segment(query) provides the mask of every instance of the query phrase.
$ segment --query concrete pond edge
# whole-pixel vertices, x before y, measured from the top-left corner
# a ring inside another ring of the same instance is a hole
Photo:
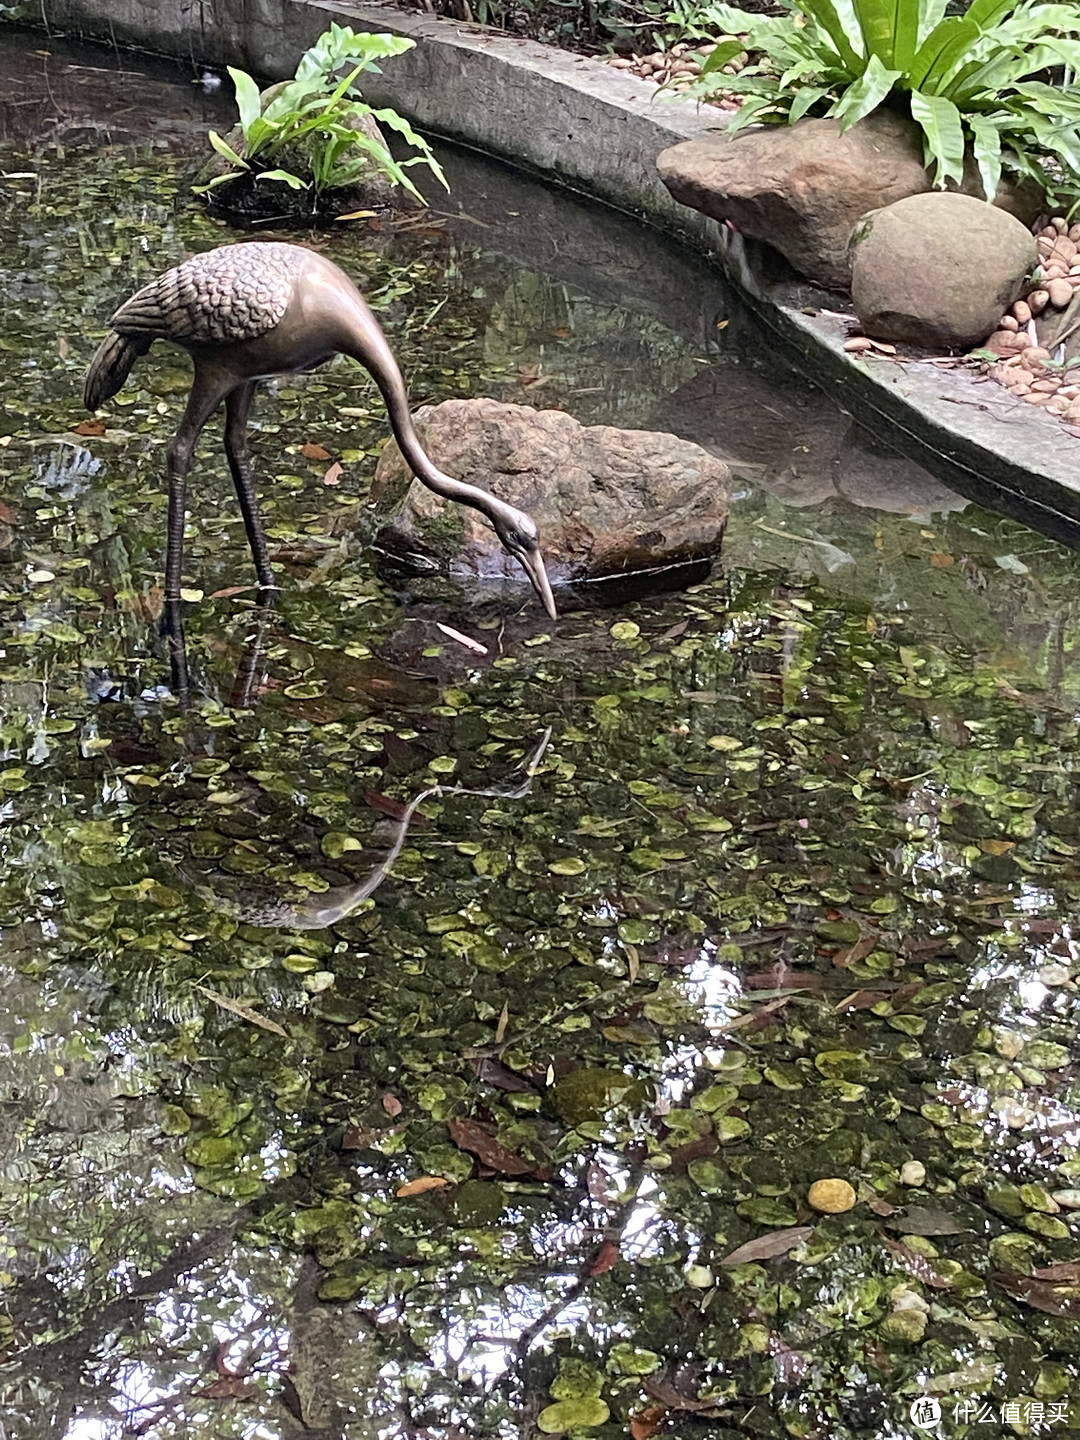
[[[416,47],[365,80],[365,97],[375,106],[393,106],[423,130],[479,149],[545,178],[629,212],[715,258],[803,374],[866,426],[967,497],[1074,545],[1080,545],[1080,444],[1054,420],[997,386],[923,362],[848,355],[842,348],[853,322],[818,291],[769,284],[753,252],[714,221],[673,201],[656,173],[655,158],[663,148],[725,125],[721,113],[687,100],[659,95],[654,85],[603,63],[485,28],[357,0],[177,0],[41,0],[41,17],[47,28],[212,65],[238,64],[264,80],[284,79],[330,21],[408,36]]]

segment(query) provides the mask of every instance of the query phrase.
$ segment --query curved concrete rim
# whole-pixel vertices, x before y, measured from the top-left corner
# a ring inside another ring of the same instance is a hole
[[[416,47],[365,80],[365,95],[374,106],[393,106],[420,128],[480,149],[570,188],[608,202],[715,256],[805,375],[877,434],[968,497],[1080,546],[1080,446],[1057,421],[1014,398],[993,382],[981,385],[925,362],[849,356],[842,348],[850,323],[820,293],[770,285],[753,251],[707,217],[674,202],[657,176],[655,159],[663,148],[725,125],[721,112],[684,99],[660,96],[655,86],[607,64],[485,28],[354,0],[210,0],[164,7],[160,0],[42,0],[42,16],[47,26],[205,63],[239,65],[268,80],[291,76],[298,56],[332,22],[408,36]]]

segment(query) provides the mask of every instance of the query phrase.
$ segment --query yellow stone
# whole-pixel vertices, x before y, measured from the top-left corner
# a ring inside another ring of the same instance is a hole
[[[814,1182],[808,1193],[808,1202],[817,1211],[827,1213],[843,1213],[853,1208],[858,1200],[854,1189],[847,1181],[837,1178],[826,1178]]]

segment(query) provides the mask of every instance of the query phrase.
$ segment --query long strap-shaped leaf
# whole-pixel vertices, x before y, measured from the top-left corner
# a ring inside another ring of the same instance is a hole
[[[854,9],[868,57],[874,55],[886,66],[892,66],[894,57],[896,9],[898,0],[852,0]]]
[[[962,182],[965,144],[960,114],[955,105],[943,97],[914,92],[910,98],[912,116],[923,130],[927,150],[937,166],[935,183],[942,188],[946,180],[951,179],[958,183]]]
[[[859,75],[864,68],[865,61],[855,50],[845,31],[839,15],[830,0],[802,0],[802,8],[828,35],[837,51],[853,75]]]
[[[865,72],[856,82],[849,86],[838,102],[827,113],[841,120],[841,129],[846,130],[877,108],[901,76],[901,71],[884,67],[876,55],[871,55]]]
[[[976,44],[984,31],[991,30],[996,23],[1016,7],[1016,0],[975,0],[965,16],[946,19],[936,26],[919,48],[910,64],[910,89],[937,93],[965,52]]]

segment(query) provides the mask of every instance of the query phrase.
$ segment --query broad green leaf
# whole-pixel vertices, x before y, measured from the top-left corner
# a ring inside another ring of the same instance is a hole
[[[894,62],[893,55],[896,30],[894,7],[899,4],[901,8],[911,9],[910,0],[905,7],[904,0],[852,0],[867,55],[877,57],[883,65],[891,66]]]
[[[882,57],[902,71],[906,71],[910,65],[919,43],[919,25],[921,5],[910,0],[891,0],[889,21],[892,32],[892,46],[889,55]]]
[[[858,76],[865,66],[865,58],[856,51],[852,42],[856,38],[854,30],[849,38],[833,0],[803,0],[802,8],[826,33],[852,76]]]
[[[867,65],[864,75],[847,89],[843,96],[831,108],[829,113],[840,119],[844,130],[849,128],[877,108],[892,89],[901,74],[899,70],[885,68],[877,56],[873,55]]]
[[[732,61],[736,55],[742,53],[744,47],[741,41],[729,41],[718,45],[706,58],[701,70],[702,76],[712,73]]]
[[[829,95],[829,90],[824,87],[805,86],[799,90],[789,113],[789,122],[793,124],[809,111],[815,104]]]
[[[978,28],[960,17],[950,17],[940,22],[921,44],[910,65],[906,80],[912,90],[924,89],[928,74],[942,55],[958,53],[966,46],[970,47],[978,38]]]
[[[979,172],[985,198],[992,203],[999,187],[1002,169],[1000,132],[994,122],[984,116],[968,116],[967,122],[973,138],[973,153]]]
[[[953,102],[939,96],[928,96],[916,91],[910,98],[912,116],[923,130],[928,154],[936,164],[935,183],[941,189],[950,178],[959,184],[963,178],[965,144],[960,114]]]
[[[228,66],[228,72],[234,83],[236,101],[239,113],[240,123],[246,137],[250,125],[261,114],[261,100],[258,86],[251,76],[239,69]]]
[[[239,168],[245,170],[249,168],[245,160],[235,152],[221,136],[215,130],[209,130],[208,138],[213,148],[226,159]]]
[[[307,183],[292,173],[281,169],[274,169],[257,173],[255,177],[257,181],[264,180],[279,181],[286,184],[295,190],[308,189]]]

